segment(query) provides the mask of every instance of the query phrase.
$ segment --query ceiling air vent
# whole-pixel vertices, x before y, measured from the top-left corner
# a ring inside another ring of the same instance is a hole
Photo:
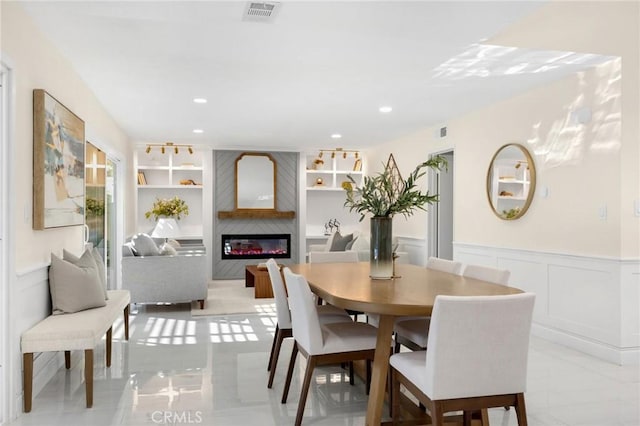
[[[269,22],[273,20],[277,14],[280,7],[280,3],[276,2],[248,2],[246,10],[243,17],[243,20],[252,21],[265,22]]]

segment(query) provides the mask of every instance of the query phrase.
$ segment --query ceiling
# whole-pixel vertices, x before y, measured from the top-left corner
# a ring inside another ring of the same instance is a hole
[[[126,134],[135,142],[166,142],[209,145],[216,148],[300,150],[336,146],[361,149],[385,142],[425,127],[444,124],[448,119],[600,62],[597,56],[557,52],[545,52],[488,45],[482,43],[542,5],[538,2],[520,1],[503,2],[487,1],[460,2],[396,1],[361,2],[293,1],[279,3],[275,16],[266,23],[243,19],[248,3],[243,1],[148,2],[78,1],[22,2],[43,32],[67,58]],[[377,110],[385,104],[394,110],[384,115]],[[195,96],[208,99],[206,104],[193,103]],[[333,133],[342,134],[341,139],[331,139]],[[64,102],[64,94],[52,94]],[[202,129],[203,133],[195,134],[192,129]]]

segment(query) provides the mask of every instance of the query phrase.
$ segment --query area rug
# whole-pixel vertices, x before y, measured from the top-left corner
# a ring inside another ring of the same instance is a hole
[[[254,299],[254,288],[249,288],[245,287],[244,280],[214,280],[209,283],[208,293],[208,297],[205,303],[204,309],[199,309],[199,302],[192,302],[191,311],[192,316],[230,315],[235,314],[260,313],[265,314],[276,314],[275,301],[273,298]]]

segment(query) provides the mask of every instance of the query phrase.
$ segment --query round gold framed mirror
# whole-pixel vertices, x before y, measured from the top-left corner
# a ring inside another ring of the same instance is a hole
[[[528,150],[522,145],[513,143],[501,146],[492,158],[487,174],[487,197],[494,213],[503,220],[514,220],[523,216],[528,209],[534,196],[536,181],[536,173],[534,161]]]

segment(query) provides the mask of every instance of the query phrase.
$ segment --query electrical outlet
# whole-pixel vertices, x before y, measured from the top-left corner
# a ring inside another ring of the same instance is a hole
[[[607,207],[606,205],[602,205],[598,210],[598,215],[601,220],[606,220],[607,218]]]

